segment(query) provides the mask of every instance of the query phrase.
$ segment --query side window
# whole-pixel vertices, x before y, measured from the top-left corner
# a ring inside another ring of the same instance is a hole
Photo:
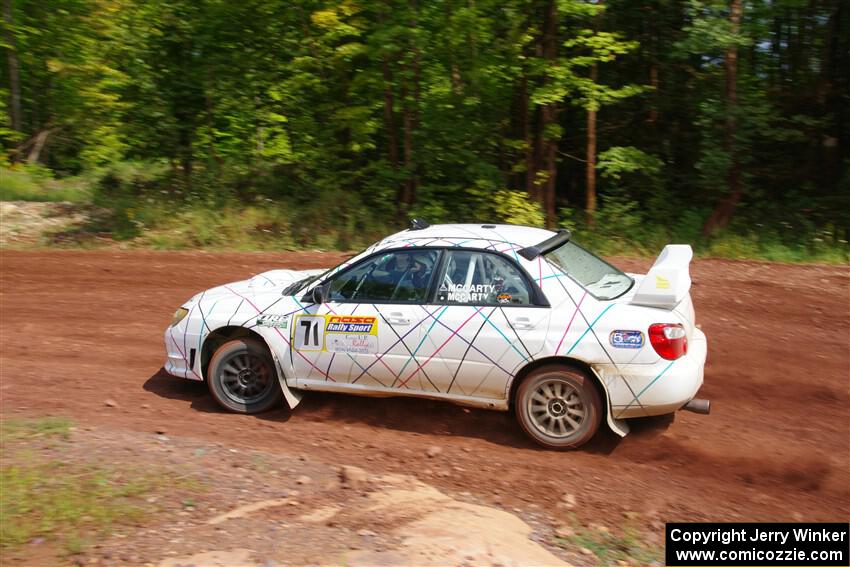
[[[401,303],[416,302],[425,302],[431,277],[434,271],[439,254],[437,250],[419,250],[390,252],[371,257],[333,278],[330,286],[329,301],[350,302],[394,301]]]
[[[467,251],[447,251],[447,258],[444,271],[439,277],[437,299],[438,303],[459,304],[511,305],[530,305],[532,296],[526,279],[513,264],[500,256],[485,252]]]

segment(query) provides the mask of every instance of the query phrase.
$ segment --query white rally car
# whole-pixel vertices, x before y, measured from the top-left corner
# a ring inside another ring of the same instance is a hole
[[[689,292],[691,249],[688,245],[667,245],[647,275],[626,274],[571,241],[569,232],[507,225],[433,225],[415,219],[409,229],[385,238],[332,270],[275,270],[199,293],[179,308],[165,334],[168,373],[181,378],[206,381],[213,397],[226,409],[246,414],[268,410],[284,400],[293,409],[307,389],[375,396],[417,396],[500,410],[514,409],[523,430],[536,441],[550,448],[575,448],[592,438],[603,419],[621,436],[629,431],[624,419],[665,414],[684,408],[707,414],[709,402],[693,398],[702,384],[707,347],[705,335],[697,328]]]

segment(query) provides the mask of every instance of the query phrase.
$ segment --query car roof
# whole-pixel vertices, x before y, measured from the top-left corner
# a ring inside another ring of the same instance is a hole
[[[414,230],[408,229],[387,237],[378,243],[377,247],[384,248],[394,246],[461,246],[471,248],[494,249],[517,249],[536,245],[556,234],[542,228],[503,224],[436,224],[423,229]]]

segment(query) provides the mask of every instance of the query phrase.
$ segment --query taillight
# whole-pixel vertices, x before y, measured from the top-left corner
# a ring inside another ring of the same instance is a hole
[[[680,324],[657,323],[653,324],[649,327],[649,340],[656,352],[663,358],[669,360],[675,360],[687,353],[687,342],[686,333],[684,327]]]

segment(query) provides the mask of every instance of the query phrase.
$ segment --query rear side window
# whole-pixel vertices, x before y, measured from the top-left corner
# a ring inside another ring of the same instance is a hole
[[[578,283],[597,299],[606,300],[613,299],[622,295],[631,288],[633,281],[629,276],[573,242],[569,241],[560,247],[546,254],[545,258]]]
[[[486,252],[470,251],[447,251],[447,256],[442,272],[438,277],[437,294],[436,298],[438,303],[473,305],[531,305],[532,295],[527,280],[516,266],[500,256]]]

